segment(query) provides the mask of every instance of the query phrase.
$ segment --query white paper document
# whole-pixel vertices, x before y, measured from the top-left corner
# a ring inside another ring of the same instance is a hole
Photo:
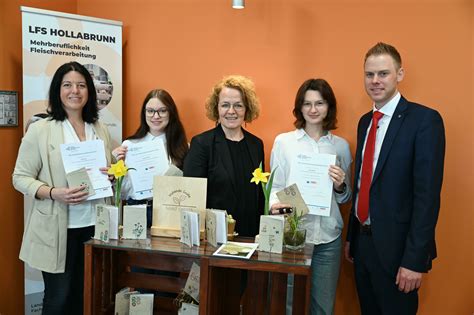
[[[146,199],[153,197],[153,177],[156,175],[162,175],[170,168],[165,146],[162,140],[152,141],[153,142],[148,141],[139,143],[133,143],[129,144],[125,162],[126,166],[134,169],[129,172],[128,175],[131,180],[134,193]]]
[[[89,196],[87,200],[97,199],[112,196],[113,194],[110,182],[107,175],[101,173],[99,169],[107,166],[104,144],[102,140],[92,140],[75,143],[61,144],[61,154],[64,167],[66,173],[70,173],[77,170],[84,168],[86,169],[95,193],[94,195]]]
[[[306,153],[298,153],[293,159],[289,179],[291,183],[296,183],[305,202],[309,209],[309,213],[314,215],[329,216],[330,212],[333,193],[333,183],[329,175],[329,165],[335,165],[336,161],[336,155],[328,154],[322,154],[314,153],[310,154]]]

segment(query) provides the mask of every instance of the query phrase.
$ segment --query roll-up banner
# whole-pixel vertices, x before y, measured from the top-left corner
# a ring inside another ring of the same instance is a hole
[[[112,147],[116,147],[121,143],[122,129],[122,22],[26,7],[21,7],[22,17],[23,77],[23,119],[25,132],[29,125],[42,118],[46,111],[48,104],[48,95],[51,79],[58,67],[67,62],[76,61],[84,65],[89,71],[92,76],[97,94],[97,105],[100,110],[100,121],[107,125],[113,141]],[[41,272],[33,269],[25,263],[25,314],[41,314],[44,287]],[[32,200],[25,196],[25,221],[32,205]]]

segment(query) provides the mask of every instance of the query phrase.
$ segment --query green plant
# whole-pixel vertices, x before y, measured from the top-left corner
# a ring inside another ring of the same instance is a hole
[[[293,249],[297,249],[304,244],[306,236],[306,230],[300,228],[300,223],[304,220],[303,213],[300,213],[295,209],[291,214],[287,216],[286,221],[284,237],[284,243],[288,246]]]

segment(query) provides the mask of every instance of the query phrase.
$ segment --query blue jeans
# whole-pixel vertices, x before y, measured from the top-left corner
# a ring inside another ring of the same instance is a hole
[[[340,268],[341,252],[342,241],[340,235],[337,239],[329,243],[316,245],[314,247],[311,269],[312,268],[311,290],[310,297],[311,301],[310,314],[315,315],[332,315],[334,312],[334,304]],[[291,314],[293,295],[293,289],[294,277],[291,273],[288,278],[287,303],[287,310],[286,314]]]

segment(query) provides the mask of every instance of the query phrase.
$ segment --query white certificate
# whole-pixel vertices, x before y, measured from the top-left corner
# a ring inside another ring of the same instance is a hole
[[[295,183],[297,184],[303,198],[309,209],[310,214],[325,216],[329,216],[330,212],[333,193],[333,183],[329,175],[329,165],[335,165],[336,159],[336,155],[329,154],[307,153],[299,153],[292,160],[291,170],[289,178],[291,183]]]
[[[104,144],[102,140],[93,140],[76,143],[61,144],[61,154],[64,167],[66,173],[72,172],[84,167],[86,169],[93,187],[95,194],[90,196],[87,200],[97,199],[112,196],[113,194],[110,182],[107,175],[101,173],[99,169],[107,166]]]
[[[147,141],[139,143],[129,143],[125,161],[126,166],[135,170],[129,170],[128,175],[131,181],[134,193],[140,195],[144,199],[152,198],[153,194],[152,190],[153,186],[153,177],[157,175],[163,175],[169,167],[169,163],[164,143],[161,139],[154,141]]]

